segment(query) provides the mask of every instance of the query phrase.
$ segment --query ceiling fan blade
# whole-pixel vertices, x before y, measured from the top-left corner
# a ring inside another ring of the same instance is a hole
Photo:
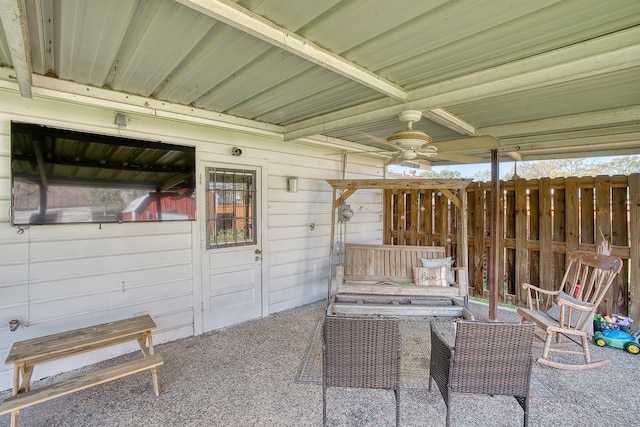
[[[411,160],[405,160],[401,162],[402,165],[412,167],[416,167],[422,169],[430,169],[432,165],[431,161],[419,157]]]
[[[436,159],[446,160],[457,163],[466,163],[470,164],[477,163],[487,163],[488,160],[479,156],[470,155],[462,154],[451,152],[438,152]]]
[[[436,147],[431,144],[427,144],[416,150],[416,152],[419,156],[420,156],[424,158],[433,157],[437,156],[438,152],[438,151],[437,147]]]
[[[481,136],[464,138],[449,140],[434,142],[430,144],[438,148],[439,152],[480,149],[492,149],[501,147],[500,141],[495,137],[487,135],[488,136]]]
[[[362,134],[376,142],[384,144],[388,144],[387,140],[383,138],[377,136],[363,131]]]
[[[392,164],[399,165],[404,161],[406,160],[402,159],[402,154],[399,150],[398,152],[394,153],[386,162],[387,165]]]

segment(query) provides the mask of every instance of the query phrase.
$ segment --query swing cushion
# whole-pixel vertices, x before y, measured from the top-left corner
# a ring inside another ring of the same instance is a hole
[[[418,286],[448,286],[447,279],[447,269],[444,265],[439,267],[413,267],[414,279],[414,283]]]
[[[451,257],[446,257],[444,258],[421,258],[422,266],[426,268],[432,268],[445,266],[446,270],[446,274],[447,282],[450,285],[456,285],[455,278],[453,272],[451,268],[452,262]]]

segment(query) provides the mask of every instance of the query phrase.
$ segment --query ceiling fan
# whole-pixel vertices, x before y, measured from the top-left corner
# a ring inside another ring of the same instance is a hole
[[[443,141],[434,143],[429,135],[419,130],[413,128],[413,124],[419,121],[422,117],[422,112],[418,110],[406,110],[399,113],[398,117],[401,122],[407,123],[407,128],[396,132],[385,140],[371,135],[367,135],[380,142],[386,143],[399,149],[390,159],[388,163],[401,163],[407,161],[417,163],[422,159],[428,159],[437,156],[442,159],[460,163],[481,163],[487,161],[482,157],[451,152],[451,147],[460,150],[481,148],[488,149],[500,147],[500,141],[491,136],[482,136]]]
[[[419,157],[424,158],[436,157],[437,153],[437,148],[431,144],[432,140],[427,134],[421,131],[413,129],[413,124],[421,119],[422,113],[417,110],[406,110],[399,113],[398,117],[401,122],[407,123],[407,129],[397,131],[386,140],[387,143],[400,149],[392,158],[396,158],[399,160],[414,160]]]

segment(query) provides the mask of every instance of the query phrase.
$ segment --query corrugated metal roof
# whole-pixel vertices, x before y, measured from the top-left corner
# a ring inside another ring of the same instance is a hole
[[[18,0],[6,0],[11,7],[1,12],[0,53],[2,79],[16,74],[23,94],[38,87],[64,91],[79,90],[83,87],[63,85],[66,81],[166,102],[158,108],[193,107],[199,116],[222,112],[222,120],[247,119],[243,123],[258,129],[265,123],[288,139],[320,135],[331,136],[334,142],[352,141],[374,149],[396,150],[381,141],[404,126],[395,116],[404,109],[420,109],[426,117],[413,126],[428,133],[435,142],[469,137],[429,112],[437,108],[456,116],[477,135],[494,135],[500,139],[502,152],[518,151],[523,160],[545,158],[548,154],[539,143],[560,147],[561,156],[640,153],[640,1],[552,0],[522,1],[502,0],[347,0],[240,0],[166,0],[54,1],[26,0],[26,9],[21,11]],[[30,54],[33,80],[19,59],[21,38]],[[461,150],[443,145],[441,151],[457,151],[489,158],[489,149]]]

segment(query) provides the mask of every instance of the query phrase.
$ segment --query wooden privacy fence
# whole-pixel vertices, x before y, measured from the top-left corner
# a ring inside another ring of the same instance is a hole
[[[599,309],[603,312],[629,315],[640,323],[640,173],[627,176],[576,177],[532,180],[519,179],[501,182],[501,218],[500,225],[501,257],[498,261],[503,276],[499,288],[501,301],[523,306],[527,303],[520,284],[527,282],[548,289],[554,289],[562,278],[566,267],[565,258],[567,253],[580,249],[596,252],[598,246],[604,239],[611,244],[612,255],[622,258],[624,266]],[[424,190],[385,190],[385,227],[383,240],[385,244],[446,246],[447,254],[455,255],[457,243],[455,206],[448,199],[436,191]],[[469,294],[479,296],[486,296],[491,225],[491,183],[472,183],[467,187],[468,213]]]

